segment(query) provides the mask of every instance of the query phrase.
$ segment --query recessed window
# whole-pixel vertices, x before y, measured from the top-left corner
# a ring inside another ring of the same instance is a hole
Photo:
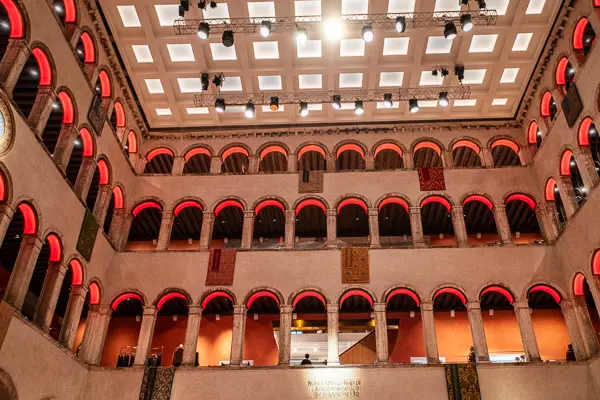
[[[241,77],[237,76],[231,77],[229,76],[228,75],[222,83],[221,87],[221,91],[243,91],[242,86]]]
[[[509,0],[486,0],[486,8],[492,10],[496,10],[499,16],[500,15],[506,15],[506,12],[510,2]]]
[[[475,106],[477,102],[477,100],[475,99],[456,99],[458,100],[454,100],[454,104],[453,105],[457,107],[466,107]]]
[[[282,83],[281,76],[277,75],[275,76],[258,76],[259,90],[282,90]]]
[[[299,89],[322,89],[322,74],[307,74],[305,75],[299,75]]]
[[[202,92],[202,86],[200,78],[177,78],[177,80],[181,93],[193,93]]]
[[[381,72],[380,75],[379,87],[401,86],[403,82],[403,78],[404,72]]]
[[[220,43],[210,43],[212,57],[214,61],[237,60],[236,52],[235,50],[235,46],[227,47]]]
[[[528,48],[533,35],[533,33],[519,33],[518,35],[517,33],[515,40],[513,44],[512,51],[519,51],[517,52],[527,51]]]
[[[297,44],[297,58],[313,58],[322,57],[322,44],[321,40],[307,40],[304,44]]]
[[[253,47],[254,51],[255,59],[279,59],[278,45],[278,41],[270,41],[268,42],[253,42]]]
[[[452,43],[455,41],[448,40],[443,36],[432,36],[428,38],[426,50],[426,54],[449,54],[451,51]]]
[[[497,34],[490,34],[486,35],[475,35],[472,37],[471,44],[469,50],[470,53],[480,53],[493,52],[498,36]]]
[[[407,13],[414,12],[415,6],[415,0],[389,0],[387,14],[403,13]]]
[[[341,15],[362,14],[368,14],[368,1],[364,0],[342,0],[341,5]]]
[[[365,50],[365,41],[362,39],[342,39],[340,42],[340,57],[349,57],[364,56]]]
[[[421,74],[419,85],[422,86],[438,86],[442,85],[443,81],[443,78],[440,73],[436,76],[432,75],[431,71],[422,71]]]
[[[229,17],[230,17],[227,3],[223,2],[217,2],[217,7],[214,8],[209,6],[204,9],[203,12],[204,19],[224,19],[228,23],[230,22]]]
[[[148,45],[132,45],[132,49],[138,63],[151,63],[153,62],[153,58],[150,49]]]
[[[298,0],[294,1],[295,13],[295,17],[310,16],[321,16],[321,4],[320,0]]]
[[[195,59],[191,44],[167,44],[168,53],[172,62],[191,62],[195,61]]]
[[[131,5],[125,6],[117,6],[118,11],[120,15],[123,24],[125,28],[133,27],[141,27],[141,25],[135,6]]]
[[[164,93],[164,90],[160,79],[145,79],[145,82],[147,87],[150,94],[160,94]]]
[[[465,70],[464,75],[464,79],[462,80],[463,84],[482,84],[485,78],[486,73],[487,69],[473,69],[469,70]]]
[[[438,100],[418,100],[418,104],[420,108],[436,108],[438,105]]]
[[[172,114],[172,112],[170,108],[156,108],[155,111],[158,116],[171,116]]]
[[[274,2],[270,1],[271,2],[248,2],[248,12],[250,18],[254,18],[261,19],[267,17],[275,17],[275,7]],[[258,20],[254,22],[259,22]]]
[[[362,87],[362,83],[363,73],[339,73],[339,88],[358,88]]]
[[[514,83],[516,80],[519,70],[519,68],[505,68],[501,77],[500,82],[501,83]]]
[[[175,20],[179,18],[179,12],[178,5],[154,5],[155,9],[159,22],[160,26],[173,26]]]
[[[392,38],[384,38],[383,56],[400,55],[407,55],[408,53],[409,41],[408,37],[397,37]]]
[[[442,11],[459,11],[460,9],[460,1],[456,0],[435,0],[435,6],[434,10],[435,12]]]
[[[494,98],[491,105],[494,106],[502,106],[507,105],[508,101],[508,98]]]
[[[308,110],[311,111],[322,111],[322,104],[318,103],[309,103],[308,106]]]
[[[546,0],[529,0],[529,2],[528,6],[526,10],[526,14],[541,14],[543,11]]]
[[[192,115],[209,114],[209,109],[206,107],[195,107],[191,108],[186,108],[186,111],[188,115]]]

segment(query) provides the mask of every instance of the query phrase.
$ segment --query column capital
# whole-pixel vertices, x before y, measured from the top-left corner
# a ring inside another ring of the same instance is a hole
[[[80,285],[76,286],[72,286],[70,294],[72,295],[70,296],[80,296],[85,298],[87,296],[88,290],[84,285]]]
[[[337,304],[333,304],[329,303],[327,305],[327,313],[339,313],[339,307]]]
[[[467,309],[470,310],[481,310],[481,304],[477,301],[470,301],[468,302],[467,303]]]
[[[327,209],[327,215],[328,217],[333,216],[333,217],[337,216],[337,210],[335,209]]]
[[[375,313],[380,312],[384,312],[385,314],[386,310],[387,304],[385,303],[374,303],[373,308]]]
[[[433,311],[433,302],[431,301],[425,301],[421,303],[420,307],[422,311]]]
[[[293,311],[293,307],[290,305],[281,305],[280,308],[280,314],[291,314]]]
[[[36,247],[39,249],[41,249],[45,242],[36,235],[24,235],[22,239],[21,246],[26,245],[31,245]]]
[[[286,217],[290,217],[295,218],[296,212],[295,214],[295,210],[291,209],[287,209],[289,210],[285,210],[285,215]]]
[[[243,214],[244,218],[249,218],[247,219],[254,218],[254,211],[252,210],[246,210],[242,212],[244,213]]]
[[[203,218],[208,219],[213,219],[215,216],[214,212],[212,211],[203,211]]]
[[[3,203],[5,204],[0,204],[0,214],[3,214],[10,218],[12,218],[14,215],[15,210],[7,203]]]
[[[145,306],[143,312],[143,316],[150,316],[155,317],[157,313],[157,310],[155,306]]]
[[[234,314],[245,314],[247,310],[245,305],[234,305]]]
[[[419,214],[420,216],[421,208],[416,206],[412,206],[411,208],[410,206],[410,213],[413,214]]]
[[[518,300],[516,300],[513,304],[513,306],[515,310],[520,309],[530,309],[528,301]]]
[[[67,265],[63,262],[59,262],[49,262],[48,266],[48,270],[55,270],[59,273],[63,275],[65,275],[67,271]]]
[[[48,86],[44,86],[40,85],[39,87],[38,85],[38,94],[41,94],[50,96],[53,99],[51,100],[56,100],[57,95],[52,87],[53,86],[46,85]]]
[[[493,204],[495,210],[497,211],[504,210],[505,212],[506,208],[505,204],[501,203],[502,204]]]
[[[463,210],[463,206],[459,204],[452,206],[452,210],[456,211],[457,212],[462,212]]]
[[[576,304],[575,299],[569,298],[563,298],[559,304],[562,310],[563,309],[572,309],[576,307]]]
[[[200,305],[189,305],[188,308],[188,314],[191,315],[202,315],[203,309]]]
[[[371,216],[378,216],[378,209],[376,208],[369,208],[368,211],[368,215]]]

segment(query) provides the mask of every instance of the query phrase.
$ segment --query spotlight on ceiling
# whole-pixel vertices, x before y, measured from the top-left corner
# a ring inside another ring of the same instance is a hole
[[[374,40],[374,35],[372,27],[370,24],[366,24],[368,25],[364,25],[362,29],[362,37],[364,41],[368,43]]]
[[[244,113],[245,117],[250,119],[254,117],[255,115],[255,107],[253,102],[252,101],[248,101]]]
[[[462,14],[460,20],[462,31],[467,32],[471,31],[473,29],[473,25],[472,18],[470,14]]]
[[[399,16],[397,17],[396,18],[396,22],[395,26],[396,30],[398,33],[402,33],[405,31],[406,27],[406,18],[403,16]]]
[[[202,91],[207,91],[210,83],[209,79],[209,75],[206,73],[202,73],[201,75],[201,79]]]
[[[411,113],[415,113],[419,111],[419,107],[417,99],[414,98],[409,100],[409,110]]]
[[[439,95],[439,99],[438,103],[441,107],[445,107],[449,105],[448,93],[446,92],[440,92]]]
[[[342,37],[343,33],[343,29],[341,21],[338,19],[331,19],[326,23],[324,31],[328,40],[333,41],[337,41]]]
[[[308,105],[306,102],[300,102],[300,106],[299,111],[300,116],[304,117],[308,115],[309,114]]]
[[[226,108],[226,104],[224,99],[220,98],[217,98],[215,101],[215,108],[216,112],[220,113],[224,112]]]
[[[478,0],[478,6],[480,9],[484,9],[487,8],[486,1],[484,0]]]
[[[432,73],[432,76],[438,76],[438,71],[437,69],[433,69],[431,73]]]
[[[449,71],[445,68],[442,68],[441,71],[442,76],[445,77],[449,75]]]
[[[197,4],[198,8],[203,9],[207,8],[206,7],[206,1],[204,0],[199,0]]]
[[[332,98],[332,107],[336,110],[340,110],[341,108],[341,96],[339,95],[333,95]]]
[[[274,111],[278,111],[279,107],[279,98],[276,96],[272,96],[270,100],[270,110],[276,112]]]
[[[212,82],[217,87],[221,87],[225,78],[224,77],[222,74],[217,74],[219,75],[215,75]]]
[[[460,4],[463,5],[468,5],[468,1],[470,0],[460,0]]]
[[[355,104],[354,112],[356,115],[360,115],[364,114],[364,108],[363,101],[361,100],[356,100],[354,104]]]
[[[308,38],[307,30],[304,28],[298,28],[296,32],[296,40],[298,44],[303,44],[307,42]]]
[[[457,29],[454,23],[452,22],[448,22],[445,24],[444,31],[444,37],[449,40],[453,40],[457,35]]]
[[[210,1],[210,8],[217,8],[217,2],[215,1]]]
[[[262,37],[269,37],[271,33],[271,22],[267,20],[263,21],[262,20],[260,27],[260,33]]]
[[[392,98],[392,94],[390,93],[385,93],[383,103],[386,108],[392,108],[393,104]]]
[[[210,32],[210,25],[206,22],[201,22],[200,24],[199,22],[198,30],[197,34],[200,39],[204,40],[208,39]]]
[[[461,65],[456,65],[455,68],[455,73],[458,78],[458,79],[462,84],[462,81],[464,78],[465,67]]]
[[[222,44],[226,47],[230,47],[234,45],[234,35],[233,31],[229,30],[227,30],[223,32],[222,37]]]

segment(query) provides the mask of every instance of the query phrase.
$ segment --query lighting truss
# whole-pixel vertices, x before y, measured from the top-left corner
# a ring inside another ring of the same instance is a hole
[[[218,33],[228,30],[238,33],[254,33],[259,31],[261,22],[270,21],[272,32],[289,32],[299,28],[304,28],[308,30],[316,29],[323,20],[322,16],[299,16],[297,17],[235,18],[199,19],[191,19],[179,18],[174,21],[174,30],[177,35],[188,35],[197,34],[199,23],[204,22],[210,24],[211,32]],[[461,17],[467,11],[446,11],[440,12],[392,13],[388,14],[361,14],[343,15],[340,20],[342,23],[361,27],[366,24],[370,24],[375,29],[395,28],[397,17],[405,17],[406,28],[444,27],[447,22],[452,22],[460,27]],[[474,25],[496,25],[498,15],[496,10],[480,9],[469,11]]]
[[[469,99],[471,93],[470,86],[459,85],[461,86],[449,86],[414,88],[357,90],[350,89],[328,90],[314,90],[294,92],[269,91],[252,93],[230,92],[196,94],[194,100],[195,107],[213,107],[216,99],[224,99],[227,105],[246,105],[250,100],[256,105],[269,105],[272,97],[278,97],[280,105],[285,104],[298,104],[303,101],[310,104],[321,103],[331,103],[333,95],[341,96],[341,102],[352,102],[359,100],[366,102],[382,102],[385,94],[392,93],[392,101],[407,101],[411,99],[424,100],[438,100],[441,92],[447,92],[448,99]]]

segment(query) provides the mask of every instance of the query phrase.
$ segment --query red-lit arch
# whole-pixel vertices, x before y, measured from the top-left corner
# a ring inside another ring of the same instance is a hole
[[[235,200],[226,200],[222,202],[215,208],[214,212],[215,216],[218,216],[220,212],[224,209],[228,207],[235,207],[239,208],[242,212],[244,211],[244,207],[239,201]]]
[[[564,56],[559,60],[559,61],[556,68],[555,79],[556,86],[557,85],[565,85],[566,83],[566,70],[569,63],[568,57]]]
[[[422,141],[415,145],[413,149],[413,154],[417,152],[420,149],[425,148],[429,148],[434,150],[437,154],[441,156],[441,150],[440,146],[435,143],[431,141]]]
[[[532,121],[529,126],[528,131],[528,136],[527,134],[528,139],[528,143],[533,144],[537,143],[537,133],[539,129],[539,127],[536,121]]]
[[[116,209],[120,209],[124,208],[124,194],[122,188],[119,186],[115,186],[112,191],[114,199],[114,208]]]
[[[75,23],[77,15],[76,14],[76,8],[75,1],[73,0],[64,0],[65,16],[65,23]]]
[[[338,214],[339,214],[342,208],[348,205],[357,205],[361,207],[367,214],[368,212],[368,208],[364,201],[360,199],[356,198],[348,198],[341,201],[338,206],[337,209]]]
[[[48,86],[52,84],[52,69],[50,61],[45,51],[38,47],[35,47],[31,52],[37,62],[40,72],[39,86]]]
[[[227,157],[228,157],[234,154],[242,154],[246,156],[247,157],[249,157],[249,151],[244,148],[240,146],[234,146],[229,148],[223,152],[221,157],[223,162]]]
[[[526,203],[531,209],[535,209],[536,205],[535,201],[530,197],[526,195],[519,193],[509,195],[504,202],[507,203],[511,201],[522,201]]]
[[[142,211],[146,209],[151,209],[149,208],[157,209],[162,212],[162,206],[158,203],[155,201],[146,201],[139,204],[133,209],[132,213],[133,217],[135,217]]]
[[[135,299],[140,301],[143,306],[144,302],[143,299],[139,294],[132,292],[128,292],[120,295],[112,302],[111,307],[111,308],[114,312],[117,308],[123,301]]]
[[[528,295],[532,293],[533,292],[540,291],[544,292],[548,294],[555,300],[557,304],[560,304],[562,297],[557,290],[553,288],[550,286],[543,284],[539,284],[531,287],[528,291]]]
[[[261,290],[263,291],[258,291],[252,294],[248,300],[247,303],[247,309],[250,309],[251,305],[258,299],[264,297],[270,298],[274,300],[277,304],[279,307],[280,303],[278,297],[273,293],[269,291],[265,290]]]
[[[593,119],[589,117],[585,117],[580,124],[578,131],[578,144],[581,146],[588,146],[590,145],[589,138],[589,132],[590,128],[593,123]]]
[[[174,154],[170,149],[166,148],[158,148],[151,150],[147,155],[147,161],[149,162],[155,157],[159,155],[164,154],[174,157]]]
[[[573,280],[573,292],[574,296],[584,296],[585,292],[584,288],[585,280],[585,276],[580,272],[575,275],[575,276]]]
[[[374,301],[370,294],[363,290],[359,289],[351,289],[344,293],[341,297],[339,301],[339,305],[340,309],[342,307],[344,302],[349,298],[353,296],[359,296],[365,298],[369,303],[372,308],[373,306]]]
[[[137,137],[134,131],[130,130],[128,133],[127,142],[128,148],[128,152],[131,153],[137,153],[138,149],[137,141]]]
[[[471,202],[479,202],[485,204],[491,211],[493,208],[493,204],[487,197],[480,195],[471,195],[464,199],[463,206]]]
[[[451,287],[445,287],[447,288],[442,288],[440,289],[434,294],[433,299],[435,300],[439,295],[447,293],[452,294],[458,297],[465,306],[467,304],[467,300],[465,295],[459,290]]]
[[[60,239],[57,234],[51,233],[46,237],[49,247],[49,257],[48,262],[60,262],[62,258],[62,244]]]
[[[287,158],[288,155],[287,152],[282,146],[278,145],[272,145],[265,148],[261,151],[259,156],[261,161],[267,154],[277,152],[282,154]]]
[[[258,215],[258,214],[262,209],[266,207],[273,206],[278,208],[283,212],[285,213],[285,208],[283,204],[280,201],[272,199],[267,199],[269,200],[265,200],[258,204],[255,208],[255,214]]]
[[[343,152],[348,151],[354,151],[360,154],[363,159],[365,158],[365,153],[362,147],[356,144],[352,143],[349,143],[342,145],[338,148],[336,153],[336,157],[339,157]]]
[[[99,173],[99,184],[102,185],[106,185],[110,184],[110,168],[108,162],[104,159],[100,159],[97,164],[97,166]]]
[[[5,177],[3,172],[1,170],[0,173],[0,202],[3,202],[7,200],[8,194],[7,195],[8,189],[8,184]]]
[[[95,282],[91,282],[89,286],[89,295],[90,293],[89,304],[92,305],[96,305],[100,303],[101,298],[101,294],[99,285]]]
[[[110,98],[112,90],[111,85],[110,78],[108,74],[105,70],[100,70],[99,75],[98,77],[100,81],[101,95],[102,98]]]
[[[211,152],[207,149],[203,147],[198,147],[191,149],[184,155],[184,159],[186,162],[190,160],[193,156],[200,155],[205,155],[209,157],[212,157]]]
[[[296,206],[296,215],[298,215],[302,208],[309,206],[316,206],[320,208],[326,215],[326,207],[322,201],[315,199],[306,199],[302,201]]]
[[[592,270],[592,274],[595,276],[600,276],[600,249],[596,249],[593,255],[591,264]]]
[[[545,199],[548,201],[553,201],[555,200],[555,196],[554,189],[556,185],[556,182],[554,178],[550,177],[546,182],[545,189]]]
[[[186,301],[187,304],[188,300],[186,296],[179,292],[169,292],[161,297],[157,303],[157,310],[160,311],[161,309],[167,301],[174,299],[182,299]]]
[[[430,196],[424,199],[421,203],[421,208],[430,203],[438,203],[443,205],[447,210],[449,213],[451,210],[451,205],[449,201],[443,197],[434,195],[435,196]]]
[[[482,290],[482,291],[480,295],[480,299],[482,298],[484,294],[493,292],[494,293],[498,293],[505,297],[509,302],[511,304],[513,304],[515,299],[511,292],[507,289],[501,286],[495,285],[491,285]]]
[[[214,291],[210,293],[202,300],[201,306],[204,310],[207,306],[213,299],[221,297],[225,298],[229,300],[233,303],[234,303],[232,296],[228,293],[224,291]]]
[[[513,141],[508,139],[497,139],[491,144],[491,148],[494,149],[494,148],[499,146],[503,146],[507,147],[511,149],[516,153],[518,154],[519,150],[519,148],[517,144]]]
[[[388,197],[384,199],[380,202],[378,210],[381,211],[381,210],[385,205],[392,204],[397,204],[401,206],[407,212],[409,212],[409,206],[407,202],[403,199],[399,197],[393,196],[395,197]]]
[[[401,157],[403,156],[403,152],[401,148],[397,144],[391,143],[383,143],[379,145],[375,148],[374,155],[376,157],[378,153],[384,150],[390,150],[395,152]]]
[[[84,50],[84,63],[95,63],[96,61],[95,47],[94,42],[92,37],[87,31],[83,31],[80,38],[83,44]],[[66,0],[65,2],[72,1],[73,0]]]
[[[571,172],[570,171],[570,163],[571,159],[573,156],[573,154],[571,150],[566,150],[563,153],[562,157],[561,155],[560,168],[560,174],[564,176],[569,176]]]
[[[470,140],[458,140],[452,147],[453,151],[461,147],[466,147],[471,149],[477,154],[479,154],[481,149],[480,148],[477,144]]]
[[[579,20],[575,26],[573,36],[572,43],[574,50],[581,51],[584,49],[584,34],[586,27],[589,23],[589,21],[585,16]]]
[[[420,300],[417,294],[413,291],[409,289],[405,288],[398,288],[396,289],[395,289],[389,293],[386,299],[386,304],[390,303],[389,302],[394,296],[399,295],[406,295],[412,298],[415,302],[417,306],[420,306]]]
[[[71,281],[72,286],[77,286],[82,285],[83,281],[83,267],[79,260],[75,259],[74,259],[69,262],[69,268],[71,269],[72,277],[72,283]],[[92,296],[91,289],[92,284],[90,284],[90,296]],[[90,299],[90,303],[93,304],[91,301]]]
[[[176,217],[183,209],[190,207],[196,208],[202,211],[203,209],[202,205],[198,202],[194,200],[187,200],[178,204],[175,208],[173,213]]]
[[[297,305],[302,299],[312,297],[317,299],[322,303],[325,308],[327,306],[326,301],[323,295],[315,291],[308,290],[302,292],[295,296],[295,297],[292,302],[292,308],[295,309]]]
[[[125,111],[121,102],[117,101],[114,105],[114,110],[116,117],[116,127],[125,127],[126,123],[126,118]]]
[[[312,145],[307,145],[303,147],[298,151],[297,158],[299,159],[305,154],[312,151],[318,152],[320,154],[325,158],[326,158],[326,153],[324,149],[320,146],[311,144]]]
[[[60,91],[57,96],[60,102],[63,113],[63,117],[62,124],[74,124],[74,107],[72,99],[70,95],[64,91]]]
[[[23,17],[19,8],[14,0],[0,0],[0,2],[4,7],[6,9],[10,24],[10,38],[20,38],[24,37],[25,31],[24,22]]]
[[[79,134],[82,140],[83,154],[81,154],[85,157],[92,157],[94,154],[94,143],[92,135],[88,129],[84,127],[80,129]]]
[[[28,235],[32,235],[37,233],[38,226],[38,222],[37,213],[33,207],[33,206],[28,203],[22,203],[18,205],[19,212],[20,210],[22,214],[24,219],[24,227],[23,234]]]
[[[551,113],[550,109],[553,98],[551,93],[550,91],[546,91],[543,95],[541,101],[540,108],[540,112],[542,117],[550,117]]]

